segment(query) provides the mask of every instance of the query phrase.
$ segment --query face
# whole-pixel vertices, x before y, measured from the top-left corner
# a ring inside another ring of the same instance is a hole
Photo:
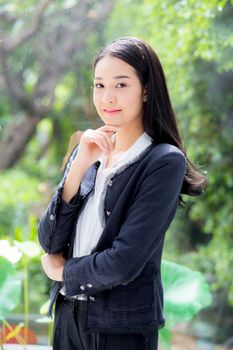
[[[106,125],[112,125],[120,127],[121,129],[136,128],[142,128],[143,104],[146,100],[146,90],[142,88],[142,86],[134,68],[122,60],[111,56],[106,56],[100,60],[95,67],[94,78],[94,83],[93,102],[100,117]]]

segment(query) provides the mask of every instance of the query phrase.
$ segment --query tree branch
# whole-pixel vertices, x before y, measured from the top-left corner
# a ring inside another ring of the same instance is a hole
[[[50,4],[51,0],[42,0],[37,7],[31,27],[26,30],[22,30],[16,37],[12,38],[4,39],[3,44],[5,53],[9,53],[11,52],[15,49],[21,45],[31,37],[37,32],[42,22],[44,13],[49,4]]]
[[[18,106],[28,114],[26,115],[34,115],[43,116],[51,109],[54,97],[53,93],[51,92],[49,101],[46,105],[35,99],[35,101],[31,96],[27,96],[24,92],[23,88],[23,84],[17,78],[12,76],[9,69],[6,55],[4,51],[0,47],[0,58],[3,70],[3,74],[8,92],[8,95],[10,99],[12,104],[14,107]]]
[[[6,12],[1,12],[0,15],[0,19],[6,23],[9,23],[7,24],[11,23],[11,24],[16,22],[18,19],[18,17],[8,13],[9,12],[4,11]]]
[[[57,21],[55,21],[55,27],[51,34],[47,39],[43,41],[44,47],[40,46],[35,48],[37,52],[37,57],[41,65],[41,74],[35,87],[35,96],[39,97],[44,96],[48,96],[51,92],[51,88],[57,86],[50,83],[55,79],[59,80],[65,71],[69,69],[75,65],[77,70],[77,65],[76,58],[85,48],[85,42],[84,38],[79,38],[80,33],[85,32],[85,36],[88,37],[91,32],[95,31],[98,24],[102,22],[110,12],[114,5],[114,1],[110,2],[107,0],[100,3],[94,10],[89,8],[88,3],[82,2],[72,8],[72,16],[69,17],[69,21],[64,28],[61,24],[57,25]],[[42,52],[48,52],[50,53],[49,57],[42,54]],[[50,22],[50,28],[54,25]],[[42,39],[37,41],[42,43]]]
[[[30,29],[21,33],[11,42],[8,40],[0,42],[0,58],[2,67],[1,72],[8,91],[8,96],[11,100],[16,110],[21,110],[25,116],[17,122],[17,118],[12,121],[5,130],[5,137],[0,140],[0,169],[5,169],[14,165],[18,160],[22,154],[28,142],[35,132],[37,123],[47,114],[51,111],[54,101],[56,87],[59,81],[67,71],[71,71],[77,74],[78,66],[83,60],[81,53],[86,48],[86,39],[90,33],[96,31],[101,24],[106,18],[114,5],[115,1],[102,0],[101,4],[95,4],[94,9],[92,1],[88,0],[79,2],[74,6],[68,10],[61,11],[60,17],[48,16],[42,30],[38,30],[42,20],[44,12],[51,0],[45,0],[40,2],[35,17],[39,17],[34,22]],[[18,46],[23,47],[26,41],[36,32],[36,39],[30,43],[34,54],[31,61],[23,58],[21,68],[18,66],[13,69],[11,57],[12,53]],[[25,84],[27,84],[27,70],[34,69],[33,64],[36,61],[38,78],[30,93],[25,92]],[[62,21],[59,20],[62,15]],[[85,36],[81,34],[85,32]]]
[[[19,119],[15,118],[8,126],[6,131],[5,136],[1,141],[0,154],[0,170],[9,168],[19,159],[23,152],[27,143],[35,133],[36,127],[41,118],[31,116],[29,117],[25,116]]]

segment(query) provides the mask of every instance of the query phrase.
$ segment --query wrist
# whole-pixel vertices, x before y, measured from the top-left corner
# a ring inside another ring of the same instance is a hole
[[[55,281],[62,282],[63,280],[63,273],[64,267],[58,267],[60,268],[56,268],[52,271],[51,272],[51,277],[52,277],[51,279]]]

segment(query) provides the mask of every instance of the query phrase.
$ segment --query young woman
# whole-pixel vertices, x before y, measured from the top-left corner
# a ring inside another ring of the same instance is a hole
[[[52,305],[56,300],[53,345],[54,350],[101,350],[130,350],[157,349],[158,329],[164,325],[163,310],[163,292],[161,280],[160,268],[164,237],[179,204],[182,200],[181,194],[194,195],[201,194],[206,180],[187,158],[181,141],[166,85],[164,74],[159,59],[151,47],[142,40],[132,37],[124,37],[115,40],[97,54],[94,64],[94,85],[93,100],[97,111],[104,125],[95,130],[89,129],[82,134],[79,145],[75,148],[66,167],[65,174],[39,224],[39,240],[47,254],[42,257],[42,265],[47,276],[54,281],[51,293],[50,314]]]

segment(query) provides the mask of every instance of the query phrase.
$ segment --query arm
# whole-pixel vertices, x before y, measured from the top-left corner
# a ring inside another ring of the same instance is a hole
[[[60,254],[46,254],[42,256],[41,261],[43,268],[46,274],[51,280],[56,281],[62,281],[63,270],[64,268],[65,260],[62,253]]]
[[[71,156],[62,179],[52,200],[40,221],[38,227],[38,233],[40,244],[45,251],[50,254],[62,253],[66,248],[73,230],[75,220],[81,207],[84,198],[80,194],[80,186],[83,175],[86,173],[88,182],[88,174],[87,170],[98,158],[102,152],[111,152],[113,145],[111,139],[111,134],[119,129],[113,126],[105,125],[95,130],[89,129],[84,132],[80,139],[80,144],[76,147]]]
[[[41,245],[44,250],[49,253],[59,253],[63,250],[69,239],[70,235],[72,231],[74,220],[77,213],[82,202],[82,198],[79,192],[80,175],[77,182],[76,193],[70,202],[65,201],[62,196],[63,188],[72,165],[78,151],[78,147],[76,147],[71,156],[68,162],[62,179],[49,205],[43,215],[39,223],[38,228],[38,237]]]
[[[127,215],[118,235],[114,241],[112,247],[101,252],[96,252],[91,255],[69,259],[65,264],[63,272],[63,278],[66,289],[68,295],[74,295],[78,294],[85,289],[86,295],[93,295],[103,290],[109,289],[121,284],[127,284],[139,275],[146,263],[155,252],[160,245],[161,240],[169,226],[175,212],[185,172],[185,159],[182,154],[174,152],[164,156],[152,171],[144,180],[132,204],[127,211]]]

